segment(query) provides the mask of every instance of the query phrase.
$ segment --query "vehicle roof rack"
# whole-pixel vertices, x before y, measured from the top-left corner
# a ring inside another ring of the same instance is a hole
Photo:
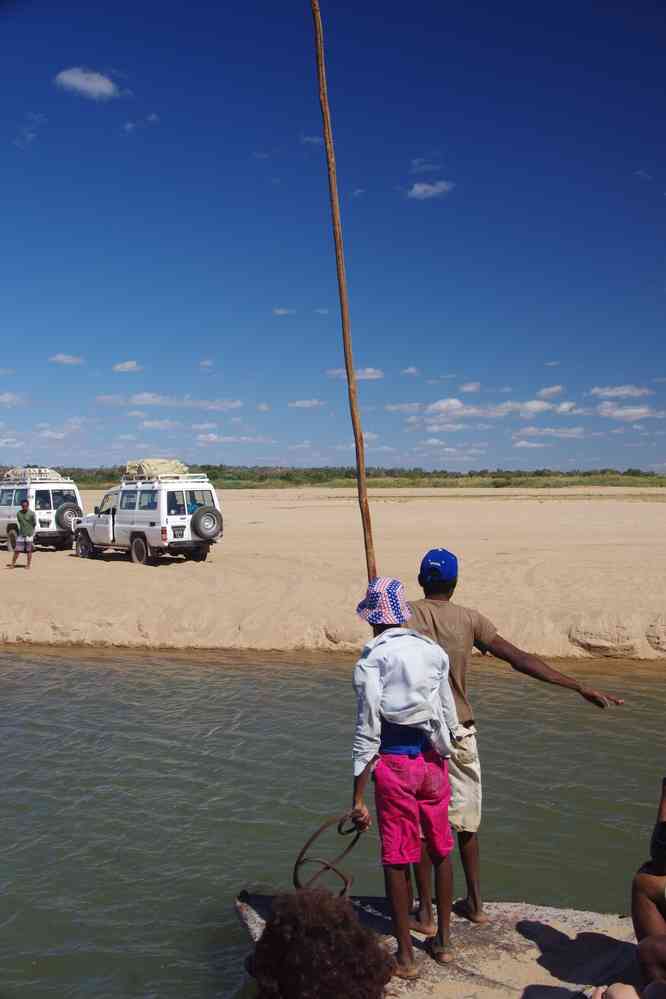
[[[3,477],[5,481],[22,482],[55,481],[73,481],[63,477],[60,473],[52,469],[44,467],[17,467],[9,469],[5,472]]]
[[[192,482],[209,482],[208,474],[204,473],[178,473],[149,475],[145,474],[129,474],[125,473],[122,477],[122,483],[153,482],[169,482],[173,481]]]

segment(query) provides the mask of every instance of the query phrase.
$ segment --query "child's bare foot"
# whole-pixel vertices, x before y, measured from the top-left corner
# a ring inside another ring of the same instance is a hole
[[[406,980],[414,980],[419,978],[420,974],[416,963],[404,964],[395,960],[392,973],[394,977]]]
[[[490,922],[490,918],[485,912],[481,905],[477,908],[473,906],[472,901],[468,898],[458,900],[454,903],[453,910],[459,917],[467,919],[473,923],[480,925],[486,924]]]
[[[414,914],[409,921],[409,927],[411,931],[430,937],[434,936],[437,928],[435,923],[431,920],[430,922],[421,922],[417,914]]]

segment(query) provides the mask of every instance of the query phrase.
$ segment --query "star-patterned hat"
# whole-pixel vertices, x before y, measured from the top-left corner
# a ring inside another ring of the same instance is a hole
[[[357,605],[357,614],[370,624],[376,624],[401,625],[411,617],[411,609],[406,599],[403,585],[401,581],[393,578],[385,577],[377,577],[370,582],[364,599]]]

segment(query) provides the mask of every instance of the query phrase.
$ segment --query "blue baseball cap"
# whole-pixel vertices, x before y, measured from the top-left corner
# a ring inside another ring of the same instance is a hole
[[[458,559],[454,554],[443,548],[435,548],[428,551],[421,561],[419,579],[422,584],[445,582],[446,583],[454,582],[458,577]]]

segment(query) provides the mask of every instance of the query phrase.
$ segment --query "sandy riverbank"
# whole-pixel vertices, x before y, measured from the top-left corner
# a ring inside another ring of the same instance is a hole
[[[353,490],[221,491],[226,536],[203,565],[165,558],[157,567],[136,567],[120,553],[93,560],[79,560],[68,552],[37,551],[31,570],[4,571],[0,617],[0,641],[141,647],[308,650],[358,647],[368,633],[353,611],[364,587],[364,563],[358,511]],[[419,556],[431,545],[445,545],[460,554],[462,570],[457,602],[480,608],[513,641],[542,654],[559,657],[612,655],[624,658],[666,658],[665,490],[574,487],[554,490],[380,490],[371,497],[379,571],[403,578],[412,597],[419,596],[415,580]],[[84,492],[85,509],[91,509],[101,494]]]

